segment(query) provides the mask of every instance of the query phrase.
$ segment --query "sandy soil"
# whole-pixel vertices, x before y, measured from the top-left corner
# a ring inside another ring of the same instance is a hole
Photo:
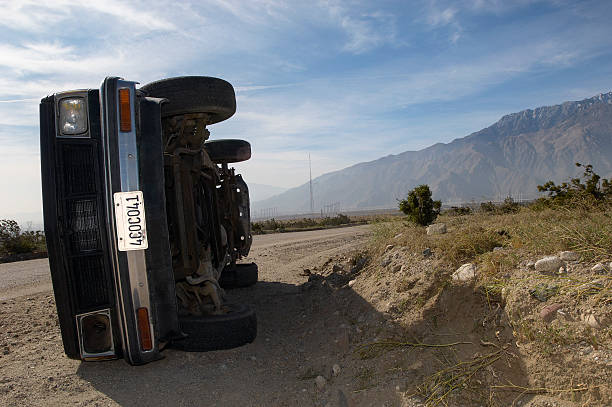
[[[52,287],[50,277],[48,260],[46,258],[19,262],[0,264],[0,301],[38,293],[51,291]]]
[[[164,360],[133,368],[122,360],[97,363],[84,363],[68,359],[63,353],[46,259],[0,265],[0,405],[110,405],[187,406],[196,405],[239,406],[261,406],[360,405],[353,372],[344,368],[344,360],[351,357],[351,333],[347,318],[342,309],[345,299],[332,291],[303,288],[308,279],[303,270],[322,265],[331,258],[354,250],[367,241],[370,232],[367,226],[320,231],[256,236],[249,260],[257,262],[260,269],[260,282],[254,287],[228,291],[231,300],[248,302],[256,307],[258,319],[258,337],[254,343],[233,350],[203,353],[186,353],[166,349]],[[377,405],[398,405],[399,399],[393,390]],[[314,379],[319,373],[329,380],[322,390],[317,387]],[[337,377],[332,377],[331,368],[336,363],[342,368]],[[364,309],[368,309],[368,304],[357,298]]]

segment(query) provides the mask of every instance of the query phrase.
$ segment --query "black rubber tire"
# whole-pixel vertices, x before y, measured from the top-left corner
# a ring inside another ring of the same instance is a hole
[[[188,336],[186,338],[178,340],[172,342],[169,347],[180,350],[194,352],[200,352],[235,348],[254,341],[257,333],[257,321],[255,311],[253,308],[244,304],[225,304],[230,308],[230,312],[223,315],[197,316],[179,316],[179,320],[182,331]]]
[[[248,264],[237,264],[233,267],[224,269],[219,280],[220,286],[225,289],[242,288],[251,286],[257,283],[258,279],[258,267],[256,263],[250,263]]]
[[[218,163],[234,163],[248,160],[251,156],[251,148],[250,143],[244,140],[236,139],[219,139],[217,140],[209,140],[204,143],[204,148],[213,162]]]
[[[169,99],[162,106],[162,117],[193,113],[206,113],[210,115],[209,125],[228,119],[235,113],[236,109],[235,93],[232,85],[226,81],[218,78],[201,76],[185,76],[165,79],[149,83],[140,88],[149,96]]]

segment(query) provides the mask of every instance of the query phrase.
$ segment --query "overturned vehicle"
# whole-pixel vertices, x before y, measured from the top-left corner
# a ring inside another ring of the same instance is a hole
[[[166,347],[195,351],[223,349],[239,346],[254,341],[257,327],[254,310],[248,306],[226,302],[224,288],[248,286],[257,282],[257,265],[239,263],[249,252],[251,241],[248,186],[229,164],[250,159],[250,144],[244,140],[230,139],[209,140],[208,126],[230,118],[235,112],[235,94],[231,84],[219,78],[192,76],[165,79],[137,87],[137,83],[112,76],[104,80],[100,89],[77,90],[58,93],[42,99],[40,106],[40,135],[44,220],[52,279],[64,348],[69,357],[85,361],[124,358],[131,364],[143,364],[161,358],[160,351]]]

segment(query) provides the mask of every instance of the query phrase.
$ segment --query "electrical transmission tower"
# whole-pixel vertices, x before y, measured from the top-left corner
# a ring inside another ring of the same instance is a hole
[[[310,212],[311,214],[314,213],[314,201],[313,197],[312,180],[312,171],[311,162],[310,153],[308,154],[309,164],[309,176],[310,196]]]

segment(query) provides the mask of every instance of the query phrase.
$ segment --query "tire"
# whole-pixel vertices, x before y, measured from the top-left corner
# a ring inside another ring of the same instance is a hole
[[[209,124],[218,123],[231,117],[236,112],[236,102],[234,90],[230,83],[219,78],[200,76],[186,76],[165,79],[149,83],[140,88],[149,96],[168,99],[168,102],[162,105],[162,117],[194,113],[206,113],[210,115]]]
[[[204,142],[204,148],[213,162],[218,163],[234,163],[248,160],[251,156],[251,148],[250,143],[244,140],[234,139],[220,139],[218,140],[212,140]]]
[[[188,336],[186,338],[174,341],[170,345],[171,348],[185,351],[198,352],[229,349],[241,346],[254,341],[257,333],[257,323],[255,309],[243,304],[226,304],[230,309],[229,313],[222,315],[194,316],[180,316],[179,320],[182,331]]]
[[[249,264],[237,264],[233,267],[224,269],[219,280],[220,286],[225,289],[242,288],[251,286],[257,283],[258,279],[258,266],[254,262]]]

